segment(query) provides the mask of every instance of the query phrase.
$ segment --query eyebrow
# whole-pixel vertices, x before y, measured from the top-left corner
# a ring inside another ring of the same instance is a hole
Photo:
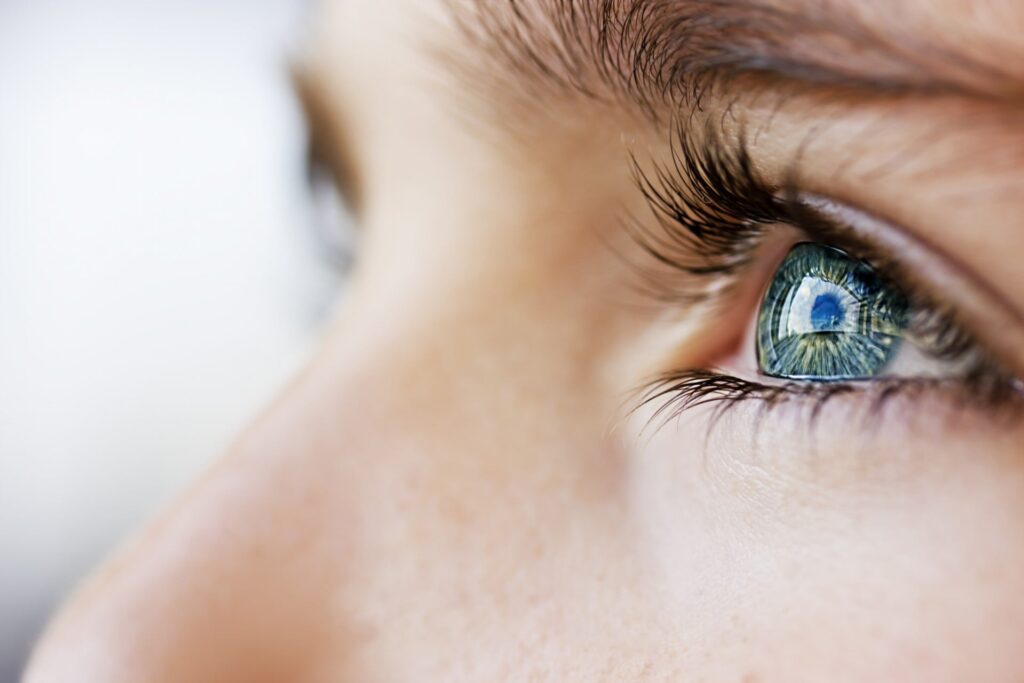
[[[761,0],[447,0],[455,9],[456,22],[484,60],[474,60],[476,75],[494,80],[495,66],[519,92],[531,95],[551,88],[604,100],[626,100],[653,116],[662,109],[688,103],[697,107],[714,86],[746,76],[758,77],[759,81],[847,90],[880,95],[953,95],[968,98],[1015,102],[1024,101],[1024,79],[1010,67],[1024,59],[1020,46],[1008,34],[992,42],[979,35],[947,36],[928,28],[912,14],[897,15],[897,5],[875,5],[862,1],[767,3]]]

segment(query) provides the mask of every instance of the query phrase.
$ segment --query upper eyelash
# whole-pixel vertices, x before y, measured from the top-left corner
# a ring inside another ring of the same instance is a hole
[[[670,162],[646,171],[634,157],[633,166],[635,181],[655,214],[657,228],[653,229],[638,221],[630,223],[626,229],[641,248],[658,262],[683,272],[685,285],[663,288],[659,293],[668,300],[690,302],[721,296],[721,289],[712,292],[708,282],[725,279],[727,288],[750,265],[772,224],[789,224],[813,240],[834,245],[869,263],[883,278],[897,284],[907,293],[914,316],[910,329],[919,339],[926,338],[929,355],[949,361],[966,359],[970,362],[960,384],[994,403],[1022,395],[1021,385],[986,354],[950,308],[923,294],[918,286],[903,286],[911,280],[897,261],[881,249],[841,229],[798,198],[796,159],[782,187],[773,187],[757,174],[745,135],[741,132],[733,143],[725,140],[724,128],[711,122],[695,130],[692,118],[673,127]],[[710,403],[716,404],[716,413],[745,400],[756,399],[770,407],[797,397],[814,399],[814,415],[831,399],[862,387],[861,383],[811,383],[761,384],[706,370],[689,369],[669,374],[655,381],[643,404],[664,397],[679,410]],[[934,380],[892,378],[874,381],[878,409],[903,390],[942,383]]]
[[[694,300],[707,295],[702,285],[707,276],[731,276],[748,265],[769,224],[785,221],[789,216],[786,203],[757,175],[744,136],[737,145],[725,144],[719,131],[711,122],[704,126],[702,139],[688,126],[680,123],[671,129],[669,162],[646,171],[637,159],[633,158],[634,179],[653,212],[659,229],[650,229],[641,221],[631,222],[626,229],[642,249],[659,261],[696,278],[698,287],[670,292],[671,296]]]

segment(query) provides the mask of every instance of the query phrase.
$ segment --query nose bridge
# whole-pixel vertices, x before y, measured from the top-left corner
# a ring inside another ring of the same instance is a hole
[[[404,381],[382,362],[369,360],[359,373],[328,379],[333,371],[320,360],[199,484],[87,584],[52,629],[26,680],[30,683],[77,681],[301,681],[327,649],[334,659],[359,627],[346,624],[346,609],[334,596],[353,594],[347,585],[354,571],[364,575],[376,562],[366,558],[371,541],[379,552],[394,501],[416,508],[406,491],[419,485],[399,467],[394,425],[402,422],[398,398]],[[422,439],[406,433],[405,459],[426,447]],[[403,422],[406,430],[416,430],[415,420]],[[414,456],[421,461],[430,457],[421,451]]]
[[[322,591],[344,566],[330,565],[324,538],[338,540],[338,553],[343,555],[348,517],[344,505],[335,502],[328,511],[323,487],[286,464],[290,455],[301,461],[302,454],[240,451],[228,458],[86,585],[51,631],[28,676],[29,683],[78,680],[115,681],[225,681],[298,680],[312,661],[330,618]]]
[[[513,549],[535,545],[521,513],[588,484],[564,465],[579,460],[570,449],[582,446],[565,431],[601,433],[583,419],[564,420],[567,410],[587,412],[586,396],[566,390],[586,372],[563,361],[580,351],[579,343],[531,308],[545,302],[533,294],[521,301],[505,298],[503,307],[419,307],[420,312],[389,328],[358,313],[347,317],[306,371],[209,474],[85,587],[50,633],[27,681],[31,683],[62,683],[69,680],[126,681],[314,681],[322,661],[330,660],[333,680],[360,680],[358,672],[344,672],[347,649],[356,650],[375,629],[408,607],[394,595],[421,596],[422,584],[450,582],[448,562],[514,555]],[[520,322],[533,317],[543,323],[527,331]],[[538,347],[546,347],[547,365],[537,362]],[[436,292],[421,299],[454,301]],[[464,589],[453,583],[448,590],[454,596]]]

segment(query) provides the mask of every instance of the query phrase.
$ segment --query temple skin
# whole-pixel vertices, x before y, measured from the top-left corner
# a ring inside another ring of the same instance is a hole
[[[436,0],[325,0],[301,64],[358,208],[362,247],[342,308],[315,357],[207,474],[82,585],[40,641],[25,683],[103,682],[584,681],[1015,683],[1024,679],[1024,543],[1024,424],[980,405],[954,405],[938,394],[897,403],[869,424],[855,396],[825,408],[810,431],[796,410],[767,413],[740,407],[712,425],[712,409],[694,408],[659,429],[650,429],[651,405],[635,409],[632,391],[654,374],[680,368],[749,363],[754,349],[743,341],[756,307],[744,288],[726,313],[693,302],[648,300],[634,286],[640,252],[618,237],[622,216],[648,216],[629,159],[665,156],[671,141],[665,117],[597,88],[515,85],[483,35],[469,39],[452,3]],[[1024,308],[1022,130],[1013,88],[999,78],[1000,96],[916,88],[853,96],[864,84],[759,82],[752,100],[726,98],[764,129],[753,152],[767,175],[781,174],[796,148],[805,149],[807,188],[894,220],[902,237],[891,241],[925,284],[960,308],[980,338],[1021,339]],[[1020,65],[1022,10],[1010,2],[836,2],[828,6],[927,45],[937,34],[985,64]],[[952,132],[885,174],[873,172],[924,130]],[[1023,368],[1022,345],[994,343],[1006,366]],[[748,290],[756,291],[772,271],[768,262],[752,268]],[[996,84],[959,72],[956,82],[990,92]],[[550,6],[521,3],[547,19]],[[707,99],[709,116],[728,85]]]

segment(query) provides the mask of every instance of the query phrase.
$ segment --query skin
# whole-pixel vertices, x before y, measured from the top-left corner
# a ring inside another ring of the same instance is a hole
[[[893,402],[872,419],[865,396],[854,395],[825,406],[812,428],[797,404],[761,414],[755,405],[739,405],[712,426],[712,408],[693,408],[659,428],[631,391],[657,373],[715,364],[739,373],[756,371],[751,331],[759,294],[792,237],[764,250],[725,309],[650,298],[635,287],[639,247],[620,236],[622,214],[650,216],[629,170],[629,154],[664,160],[670,149],[666,126],[622,105],[545,92],[495,105],[498,94],[449,72],[426,46],[465,44],[441,2],[334,0],[322,7],[304,64],[358,211],[363,244],[343,307],[316,357],[209,474],[84,585],[49,630],[34,657],[25,681],[500,681],[871,681],[1012,683],[1024,679],[1024,426],[1017,413],[936,391]],[[807,151],[805,187],[902,226],[879,235],[931,294],[957,307],[974,333],[1013,373],[1024,369],[1024,287],[1021,177],[1024,133],[1013,96],[983,100],[957,96],[868,98],[852,102],[834,90],[802,90],[780,106],[768,89],[739,105],[765,131],[752,150],[765,176],[779,178],[810,127],[826,121]],[[911,22],[921,3],[902,3],[906,32],[940,26],[974,54],[998,62],[1019,54],[1022,11],[994,2],[929,4],[929,22]],[[873,171],[922,130],[948,130],[953,131],[885,175]],[[678,284],[681,274],[655,269],[655,276]]]

